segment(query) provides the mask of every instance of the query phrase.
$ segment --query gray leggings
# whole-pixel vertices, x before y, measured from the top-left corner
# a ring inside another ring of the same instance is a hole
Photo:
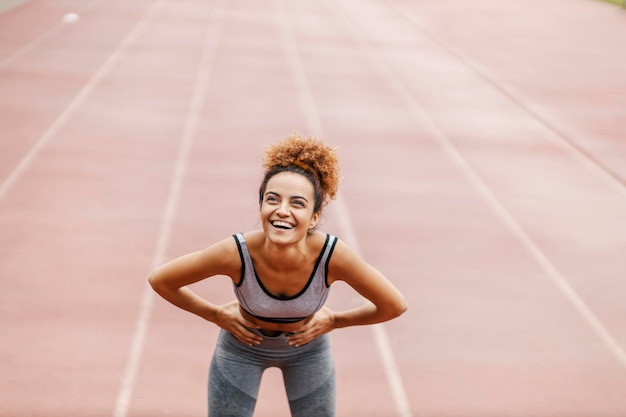
[[[208,390],[208,409],[209,417],[249,417],[253,415],[262,374],[267,367],[277,367],[281,369],[291,412],[293,417],[333,417],[335,413],[336,390],[334,365],[328,335],[324,335],[308,344],[300,347],[288,346],[285,334],[274,337],[263,336],[265,340],[259,345],[250,347],[240,342],[228,332],[221,330],[210,368]]]

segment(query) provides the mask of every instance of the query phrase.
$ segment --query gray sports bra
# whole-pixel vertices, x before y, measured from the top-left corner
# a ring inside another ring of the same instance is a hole
[[[265,288],[257,275],[244,237],[241,232],[233,236],[237,244],[242,263],[241,280],[234,287],[234,291],[242,309],[252,316],[267,322],[280,323],[293,323],[303,320],[322,308],[330,290],[327,280],[328,264],[338,238],[331,235],[326,235],[326,240],[308,281],[304,287],[298,294],[288,297],[280,297],[272,294]]]

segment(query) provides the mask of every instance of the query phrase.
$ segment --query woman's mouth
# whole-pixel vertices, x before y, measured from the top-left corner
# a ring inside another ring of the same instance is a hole
[[[271,223],[274,228],[276,228],[284,230],[289,230],[294,228],[294,225],[291,224],[287,222],[281,221],[272,221]]]

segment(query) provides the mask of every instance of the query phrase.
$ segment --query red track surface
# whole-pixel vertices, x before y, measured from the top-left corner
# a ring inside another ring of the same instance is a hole
[[[155,265],[239,231],[256,228],[256,193],[263,147],[293,132],[322,136],[341,148],[345,179],[340,200],[329,206],[323,227],[354,245],[404,291],[411,309],[399,319],[383,326],[346,329],[332,333],[338,372],[339,416],[546,417],[617,417],[626,415],[626,183],[626,12],[606,3],[587,0],[356,1],[31,0],[0,15],[0,416],[21,417],[205,415],[205,380],[217,329],[159,300],[147,289],[145,277]],[[280,375],[270,371],[262,387],[257,416],[288,416]],[[233,297],[226,278],[198,284],[195,289],[218,303]],[[332,308],[347,308],[360,301],[344,287],[337,287],[331,299]],[[82,16],[76,24],[62,24],[62,15],[73,10]]]

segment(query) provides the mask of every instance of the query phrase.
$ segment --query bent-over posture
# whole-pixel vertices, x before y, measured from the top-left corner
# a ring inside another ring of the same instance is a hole
[[[382,273],[367,263],[343,241],[316,228],[325,205],[336,196],[340,177],[336,150],[326,145],[320,140],[294,135],[266,149],[264,164],[265,174],[259,192],[261,230],[237,233],[202,250],[182,256],[156,269],[148,280],[157,293],[173,304],[218,325],[221,329],[210,367],[208,390],[208,412],[210,417],[247,417],[253,414],[262,374],[267,367],[278,367],[282,371],[292,417],[330,417],[335,415],[336,396],[334,367],[328,332],[339,328],[383,322],[399,316],[407,307],[404,297]],[[235,300],[224,305],[216,305],[192,292],[187,285],[218,275],[224,275],[232,278]],[[369,301],[361,307],[345,311],[332,311],[324,305],[331,286],[335,281],[343,281]]]

